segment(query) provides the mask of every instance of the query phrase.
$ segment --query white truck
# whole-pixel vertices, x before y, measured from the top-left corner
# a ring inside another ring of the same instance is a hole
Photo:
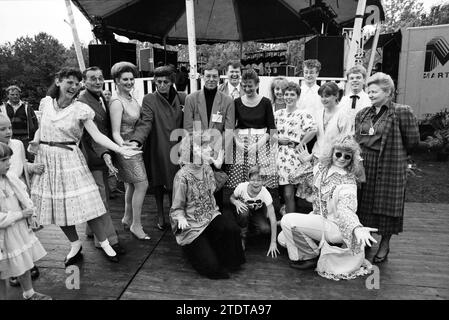
[[[402,30],[402,43],[399,63],[398,88],[398,93],[397,102],[411,106],[419,120],[424,119],[427,114],[433,114],[449,107],[449,24],[431,26],[406,28]]]

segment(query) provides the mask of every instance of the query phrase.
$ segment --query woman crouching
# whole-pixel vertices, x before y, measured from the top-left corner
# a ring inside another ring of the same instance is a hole
[[[181,245],[189,261],[197,272],[212,279],[224,279],[229,278],[229,272],[238,271],[245,260],[240,234],[240,229],[234,220],[221,214],[215,201],[214,194],[216,183],[212,169],[208,163],[210,156],[210,147],[195,140],[190,134],[181,143],[181,168],[175,176],[173,187],[173,201],[170,211],[170,222],[178,244]],[[214,158],[214,165],[219,165]],[[199,137],[200,142],[203,137]]]
[[[322,276],[336,280],[341,279],[351,279],[366,273],[370,265],[364,258],[364,253],[363,249],[365,245],[371,246],[371,242],[376,242],[370,233],[378,230],[362,226],[356,214],[357,206],[357,179],[362,175],[362,170],[359,146],[351,136],[339,138],[331,147],[327,156],[323,156],[313,170],[313,191],[314,195],[313,210],[310,214],[293,213],[287,214],[281,220],[282,231],[278,237],[279,243],[287,248],[289,258],[291,261],[290,266],[297,269],[304,269],[315,268],[322,250],[323,241],[335,245],[342,244],[342,248],[347,248],[347,256],[350,260],[355,256],[361,257],[359,266],[350,273],[326,272],[318,272]],[[310,160],[311,156],[305,148],[302,153],[304,160]],[[341,269],[340,266],[335,266],[334,270]],[[320,247],[317,243],[322,240]],[[344,264],[348,261],[339,261]]]

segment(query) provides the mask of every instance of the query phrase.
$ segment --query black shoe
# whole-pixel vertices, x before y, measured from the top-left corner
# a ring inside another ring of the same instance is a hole
[[[9,278],[9,285],[12,287],[19,287],[20,285],[20,284],[17,277],[13,277]]]
[[[31,279],[34,280],[35,280],[39,277],[40,273],[37,267],[38,266],[34,266],[30,271],[31,275]]]
[[[69,259],[65,258],[64,263],[66,267],[70,266],[75,264],[82,259],[83,256],[81,252],[82,250],[82,245],[79,250],[76,254],[76,255],[72,257]]]
[[[382,263],[383,262],[387,260],[388,259],[388,255],[390,251],[390,249],[387,249],[387,250],[386,254],[382,257],[380,257],[376,254],[373,259],[373,263],[376,264]]]
[[[114,256],[110,256],[102,249],[103,252],[106,258],[111,262],[118,263],[119,261],[118,254],[117,254]]]
[[[126,251],[118,242],[117,244],[115,244],[111,246],[118,255],[123,255],[127,252]]]
[[[315,268],[317,264],[318,258],[314,258],[312,259],[307,260],[291,261],[289,266],[295,269],[304,270]]]

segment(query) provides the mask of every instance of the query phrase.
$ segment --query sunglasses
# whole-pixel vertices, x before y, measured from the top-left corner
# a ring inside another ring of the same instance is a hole
[[[352,158],[353,157],[349,154],[344,154],[341,152],[335,152],[334,154],[336,158],[341,158],[343,156],[345,160],[351,160]]]
[[[156,82],[155,80],[156,84],[160,85],[162,84],[169,85],[171,82],[167,80],[156,80]]]

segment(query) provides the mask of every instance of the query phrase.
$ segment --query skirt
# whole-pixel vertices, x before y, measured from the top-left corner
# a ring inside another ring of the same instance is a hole
[[[129,159],[125,159],[122,155],[116,153],[115,158],[115,163],[118,170],[117,179],[125,183],[135,183],[142,182],[147,180],[147,176],[142,154],[139,154]]]
[[[98,217],[106,213],[106,209],[101,198],[97,185],[88,167],[85,159],[80,149],[76,146],[71,146],[73,151],[51,146],[41,144],[35,161],[44,164],[45,168],[43,174],[34,176],[32,180],[31,195],[32,200],[36,207],[37,217],[39,224],[44,225],[55,224],[59,226],[70,226],[80,224]]]
[[[261,168],[261,173],[264,181],[263,185],[268,188],[278,188],[278,176],[276,170],[277,147],[271,146],[269,142],[267,142],[264,147],[259,150],[250,153],[234,146],[233,159],[233,164],[228,166],[228,172],[229,178],[225,186],[231,188],[236,188],[238,184],[248,181],[248,170],[255,165],[259,165]],[[239,138],[246,142],[244,143],[249,146],[256,144],[262,135],[256,134],[252,134],[244,135],[239,133]]]
[[[363,159],[366,179],[366,183],[361,184],[361,188],[358,193],[358,208],[357,213],[362,224],[367,227],[377,228],[380,235],[387,235],[398,234],[403,231],[403,217],[394,217],[378,214],[372,214],[372,209],[374,205],[374,199],[377,197],[375,188],[375,184],[377,180],[377,170],[379,153],[375,151],[369,151],[364,148],[361,155]]]
[[[0,259],[0,279],[7,279],[11,277],[16,277],[21,275],[32,268],[33,268],[35,262],[39,260],[47,254],[40,242],[37,238],[32,230],[30,230],[25,219],[17,221],[17,222],[6,229],[4,234],[5,238],[2,259]]]

